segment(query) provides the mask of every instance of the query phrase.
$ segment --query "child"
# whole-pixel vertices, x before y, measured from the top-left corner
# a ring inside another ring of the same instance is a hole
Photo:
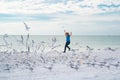
[[[64,30],[66,38],[66,41],[64,49],[64,54],[66,52],[66,48],[68,48],[70,52],[70,48],[68,45],[70,44],[70,37],[72,36],[72,32],[70,32],[70,34]]]

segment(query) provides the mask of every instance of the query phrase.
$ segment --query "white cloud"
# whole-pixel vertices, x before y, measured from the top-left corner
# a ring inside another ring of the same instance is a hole
[[[10,0],[12,1],[6,0],[8,1],[4,0],[1,0],[0,3],[0,5],[3,7],[0,7],[0,13],[6,13],[17,14],[15,13],[24,14],[46,14],[57,13],[61,12],[72,11],[76,14],[91,14],[104,12],[106,12],[97,6],[100,4],[110,5],[112,4],[116,5],[120,5],[120,0],[91,0],[77,1],[76,3],[76,0],[68,0],[66,3],[66,4],[63,2],[53,3],[51,2],[50,4],[43,2],[46,0]],[[116,7],[110,8],[105,8],[105,9],[107,12],[112,11],[120,10],[120,6]],[[84,7],[81,7],[82,6]]]
[[[119,15],[115,15],[114,17],[112,16],[97,16],[89,15],[85,16],[75,15],[59,14],[57,14],[53,16],[55,17],[55,18],[49,21],[45,20],[47,21],[25,21],[28,25],[30,28],[30,29],[29,33],[35,35],[56,35],[54,34],[59,35],[57,34],[63,35],[63,30],[66,29],[68,31],[72,31],[74,35],[78,34],[82,35],[86,35],[91,34],[91,35],[95,34],[97,35],[98,33],[98,35],[102,34],[106,34],[106,32],[110,33],[111,34],[116,34],[116,35],[120,33],[118,30],[120,29],[119,24],[118,22],[116,23],[113,22],[116,21],[120,21]],[[0,22],[0,34],[17,34],[15,35],[19,34],[19,35],[23,34],[27,34],[27,32],[25,30],[24,24],[21,22]]]
[[[16,16],[14,16],[14,18],[19,18],[21,20],[25,20],[26,23],[31,27],[30,32],[30,34],[52,34],[56,33],[57,34],[63,34],[63,29],[65,29],[69,31],[71,31],[75,34],[106,34],[105,32],[111,33],[112,34],[116,34],[114,33],[112,32],[120,33],[120,32],[116,30],[120,30],[119,26],[120,24],[118,24],[120,20],[120,15],[95,15],[98,13],[107,13],[117,11],[119,12],[120,11],[120,7],[118,6],[116,7],[112,5],[120,5],[120,0],[85,0],[81,1],[75,0],[62,0],[67,2],[64,2],[60,1],[56,3],[46,3],[45,0],[10,0],[12,1],[6,0],[0,0],[0,5],[3,7],[0,7],[0,13],[16,14]],[[2,23],[1,21],[0,26],[0,34],[6,34],[4,33],[11,34],[26,34],[26,32],[22,23],[23,22],[18,22]],[[46,16],[50,17],[50,21],[49,19],[42,20],[44,18],[43,16],[41,20],[41,13],[44,16]],[[100,3],[101,4],[106,6],[102,6],[102,8],[99,7]],[[21,16],[17,16],[17,13],[18,14],[23,15]],[[69,13],[69,11],[74,13]],[[38,16],[38,17],[36,20],[35,18]],[[34,15],[38,14],[37,15],[37,16]],[[7,19],[7,18],[8,17],[4,18]],[[111,6],[113,7],[108,7]],[[9,17],[12,18],[13,18],[13,17]],[[9,19],[8,22],[10,21]],[[8,28],[10,29],[5,29]],[[53,0],[49,0],[51,1]],[[103,10],[104,9],[106,10]],[[65,14],[62,14],[63,13]],[[115,22],[117,23],[114,23]],[[111,24],[113,25],[110,25]]]

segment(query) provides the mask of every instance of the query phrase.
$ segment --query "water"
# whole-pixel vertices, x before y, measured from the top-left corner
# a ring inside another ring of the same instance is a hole
[[[102,47],[111,47],[120,48],[120,36],[74,36],[74,34],[71,38],[71,46],[74,47],[75,47],[75,46],[77,43],[81,46],[83,47],[88,46],[101,48]],[[29,42],[32,42],[33,39],[35,42],[41,42],[43,41],[49,43],[47,44],[51,44],[51,40],[53,36],[48,35],[30,35]],[[9,44],[12,43],[13,45],[17,45],[17,40],[21,40],[21,36],[19,35],[8,35],[8,38],[7,36],[6,40]],[[65,43],[65,36],[62,36],[54,35],[55,38],[56,36],[57,42],[57,43],[62,45],[63,47]],[[1,34],[0,39],[0,45],[5,45],[5,43],[3,39],[3,37]],[[27,36],[24,35],[23,38],[24,36],[24,41],[26,41],[27,37]]]

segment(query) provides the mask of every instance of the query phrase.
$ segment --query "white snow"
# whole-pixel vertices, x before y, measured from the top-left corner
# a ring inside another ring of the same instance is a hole
[[[51,47],[49,47],[47,43],[44,42],[38,43],[37,42],[31,45],[27,44],[28,46],[26,49],[26,45],[20,44],[22,45],[21,48],[17,46],[17,48],[14,47],[0,46],[0,80],[120,80],[120,49],[118,48],[111,48],[91,49],[88,46],[85,48],[80,47],[75,49],[71,49],[71,51],[66,51],[68,52],[64,53],[61,51],[63,46],[58,46],[54,47],[53,43]]]

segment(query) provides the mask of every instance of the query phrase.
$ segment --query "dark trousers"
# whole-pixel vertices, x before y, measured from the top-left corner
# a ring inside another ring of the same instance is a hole
[[[70,51],[70,47],[68,46],[70,43],[71,42],[66,42],[64,49],[64,52],[66,52],[66,48],[68,48]]]

